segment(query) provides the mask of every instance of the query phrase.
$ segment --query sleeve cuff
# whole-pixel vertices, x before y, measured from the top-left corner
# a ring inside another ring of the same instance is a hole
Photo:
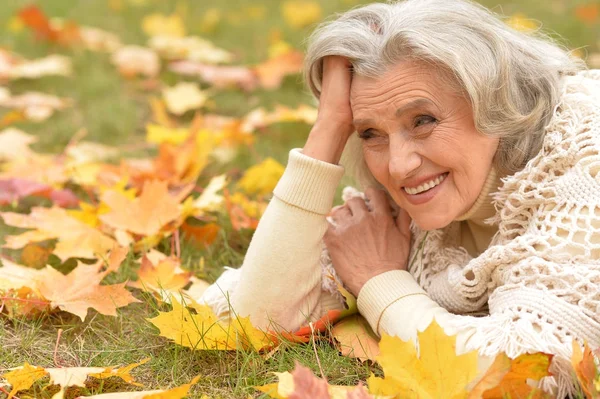
[[[324,215],[328,213],[332,206],[337,187],[344,173],[344,167],[321,161],[302,154],[301,149],[292,149],[289,154],[289,158],[287,166],[283,175],[274,190],[274,195],[284,202],[308,211]]]
[[[380,336],[380,326],[378,325],[384,313],[390,305],[405,297],[411,297],[415,295],[426,295],[426,293],[418,284],[409,272],[402,270],[395,270],[383,273],[368,280],[359,293],[357,302],[359,311],[367,320],[375,332]]]

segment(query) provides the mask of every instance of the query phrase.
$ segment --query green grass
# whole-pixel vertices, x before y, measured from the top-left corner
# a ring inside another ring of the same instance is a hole
[[[196,375],[203,376],[193,391],[195,396],[244,398],[258,395],[252,386],[274,382],[273,371],[290,371],[296,360],[320,374],[316,359],[318,355],[330,384],[355,384],[366,379],[371,372],[380,373],[379,367],[362,364],[340,355],[328,341],[317,341],[317,355],[310,345],[285,345],[267,361],[258,354],[248,352],[194,351],[167,342],[145,318],[156,316],[157,305],[146,294],[135,293],[144,302],[123,308],[117,317],[102,316],[92,311],[84,322],[67,313],[57,313],[32,320],[0,318],[0,370],[27,362],[41,366],[101,366],[130,364],[147,357],[153,359],[132,373],[147,388],[164,388],[188,382]],[[17,33],[5,31],[10,19],[23,6],[33,2],[21,0],[3,0],[0,5],[0,45],[28,57],[38,57],[53,53],[65,54],[73,59],[74,75],[67,78],[59,77],[9,83],[8,87],[14,92],[37,90],[74,99],[73,107],[55,115],[45,123],[18,123],[17,127],[36,135],[40,141],[33,147],[40,152],[60,152],[75,132],[82,128],[87,130],[86,139],[120,147],[126,156],[136,152],[135,147],[144,140],[145,126],[150,114],[147,98],[160,92],[143,89],[137,80],[126,80],[119,76],[107,55],[62,47],[36,41],[28,31]],[[285,40],[302,49],[311,27],[295,30],[287,26],[280,15],[280,2],[275,0],[235,1],[228,0],[176,1],[147,0],[147,5],[136,7],[123,0],[124,9],[117,13],[108,7],[109,0],[48,0],[37,2],[47,14],[106,29],[119,35],[124,43],[144,45],[146,38],[141,29],[141,18],[152,12],[170,13],[183,5],[187,7],[184,17],[189,34],[198,34],[235,53],[238,63],[250,64],[266,59],[270,32],[279,31]],[[544,27],[566,38],[568,46],[590,52],[598,51],[599,25],[587,25],[574,18],[574,7],[588,2],[560,0],[541,2],[536,0],[495,2],[486,0],[484,4],[508,15],[519,12],[544,22]],[[250,241],[250,233],[233,231],[222,215],[220,223],[225,226],[218,240],[209,249],[199,249],[186,242],[182,248],[183,265],[212,283],[225,265],[239,266]],[[279,90],[245,93],[235,90],[222,91],[215,96],[214,112],[234,116],[241,116],[258,106],[313,104],[299,77],[287,77]],[[230,164],[210,168],[201,181],[206,181],[211,173],[242,169],[269,155],[285,164],[289,148],[302,146],[310,127],[302,124],[278,124],[259,134],[254,152],[245,150]],[[205,35],[199,22],[207,8],[219,8],[224,16],[214,32]],[[92,383],[88,391],[69,391],[68,396],[128,389],[111,380]],[[360,2],[350,0],[321,0],[324,15],[347,9]],[[256,5],[264,5],[264,17],[237,25],[234,20]],[[133,275],[137,266],[129,259],[118,275],[110,276],[109,281],[120,282]],[[49,398],[55,392],[35,386],[30,393],[36,397]],[[63,265],[54,257],[49,262],[64,272],[75,266],[72,260]],[[181,78],[165,71],[160,78],[171,85]],[[0,224],[0,245],[3,236],[14,233],[15,229]],[[19,252],[0,250],[0,254],[19,260]],[[31,203],[27,202],[14,209],[5,206],[2,210],[25,211]],[[205,258],[205,269],[198,267],[201,256]],[[168,243],[164,243],[160,249],[169,253]],[[56,351],[58,332],[62,331]]]

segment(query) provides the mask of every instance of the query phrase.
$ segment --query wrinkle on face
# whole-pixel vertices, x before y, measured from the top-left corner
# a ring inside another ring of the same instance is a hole
[[[358,133],[370,128],[368,135],[375,138],[363,139],[363,152],[366,163],[373,175],[387,190],[396,203],[407,210],[418,225],[427,229],[444,227],[469,209],[477,198],[489,173],[498,144],[498,139],[483,135],[475,128],[472,109],[469,101],[454,89],[443,72],[427,64],[404,60],[377,78],[353,76],[350,102]],[[446,172],[450,173],[440,194],[425,204],[413,205],[408,200],[408,195],[402,188],[406,184],[417,179]],[[408,110],[400,115],[396,115],[396,110],[415,100],[421,101],[419,106]],[[436,123],[421,123],[431,120],[430,116],[436,119]]]

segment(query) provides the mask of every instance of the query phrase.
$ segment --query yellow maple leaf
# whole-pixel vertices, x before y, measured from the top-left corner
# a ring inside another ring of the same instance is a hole
[[[281,10],[284,20],[292,27],[298,29],[312,24],[319,21],[322,17],[322,10],[320,5],[316,1],[302,0],[287,0],[281,5]]]
[[[284,172],[284,167],[278,162],[272,158],[269,157],[259,164],[253,166],[246,171],[238,183],[238,186],[251,195],[266,195],[271,193]]]
[[[7,225],[23,228],[35,229],[17,235],[5,237],[5,248],[17,249],[22,248],[31,242],[38,242],[53,239],[59,240],[53,252],[63,261],[69,258],[94,258],[98,256],[103,256],[114,246],[115,241],[101,232],[70,216],[66,210],[56,207],[50,208],[34,207],[29,215],[7,212],[0,212],[0,217],[2,217]]]
[[[174,144],[176,145],[184,143],[191,135],[191,131],[186,128],[174,128],[153,124],[148,124],[146,127],[147,134],[146,135],[146,141],[149,143],[159,144],[166,143]]]
[[[205,92],[201,91],[196,83],[184,82],[180,82],[174,86],[163,90],[163,98],[167,108],[172,114],[181,115],[190,110],[201,108],[206,103],[208,96]]]
[[[368,380],[369,392],[380,395],[389,395],[395,398],[463,398],[467,396],[466,387],[478,374],[477,362],[478,356],[476,351],[457,356],[455,350],[457,339],[453,336],[447,336],[437,322],[433,321],[425,331],[418,333],[419,351],[419,357],[413,343],[403,341],[399,338],[384,334],[380,342],[380,354],[377,358],[378,363],[382,366],[385,378],[371,376]]]
[[[89,376],[95,378],[100,379],[104,379],[112,377],[119,377],[124,381],[130,384],[137,386],[142,386],[142,384],[136,383],[130,373],[133,369],[148,362],[151,358],[144,358],[140,362],[131,364],[123,367],[118,368],[112,367],[107,367],[104,371],[97,373],[90,373]]]
[[[199,304],[192,301],[189,306],[195,310],[195,314],[175,298],[171,297],[172,310],[167,312],[159,312],[159,315],[148,320],[160,330],[160,335],[169,339],[180,345],[197,350],[233,350],[245,348],[251,348],[258,350],[270,346],[272,342],[271,337],[264,332],[253,327],[247,317],[233,317],[229,323],[221,322],[209,306]]]
[[[87,396],[84,398],[107,399],[183,399],[184,397],[188,397],[188,394],[190,387],[199,381],[200,376],[197,376],[189,383],[167,390],[135,391],[137,392],[119,392]],[[208,396],[202,395],[199,399],[208,399]]]
[[[156,13],[144,17],[142,21],[142,30],[149,36],[157,36],[180,37],[185,36],[185,26],[183,20],[179,15],[175,14],[168,16]]]
[[[6,373],[1,376],[12,386],[12,388],[6,399],[10,399],[19,391],[29,389],[33,384],[36,381],[47,375],[46,369],[40,367],[32,366],[29,363],[25,362],[24,366]]]

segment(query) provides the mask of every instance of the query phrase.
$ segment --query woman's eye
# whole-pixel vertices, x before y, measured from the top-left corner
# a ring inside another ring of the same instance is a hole
[[[425,124],[429,123],[433,123],[437,122],[437,119],[431,116],[427,115],[422,115],[415,118],[415,127],[418,127]]]
[[[375,135],[372,130],[373,129],[366,129],[366,130],[359,132],[358,137],[364,140],[366,140],[375,137]]]

